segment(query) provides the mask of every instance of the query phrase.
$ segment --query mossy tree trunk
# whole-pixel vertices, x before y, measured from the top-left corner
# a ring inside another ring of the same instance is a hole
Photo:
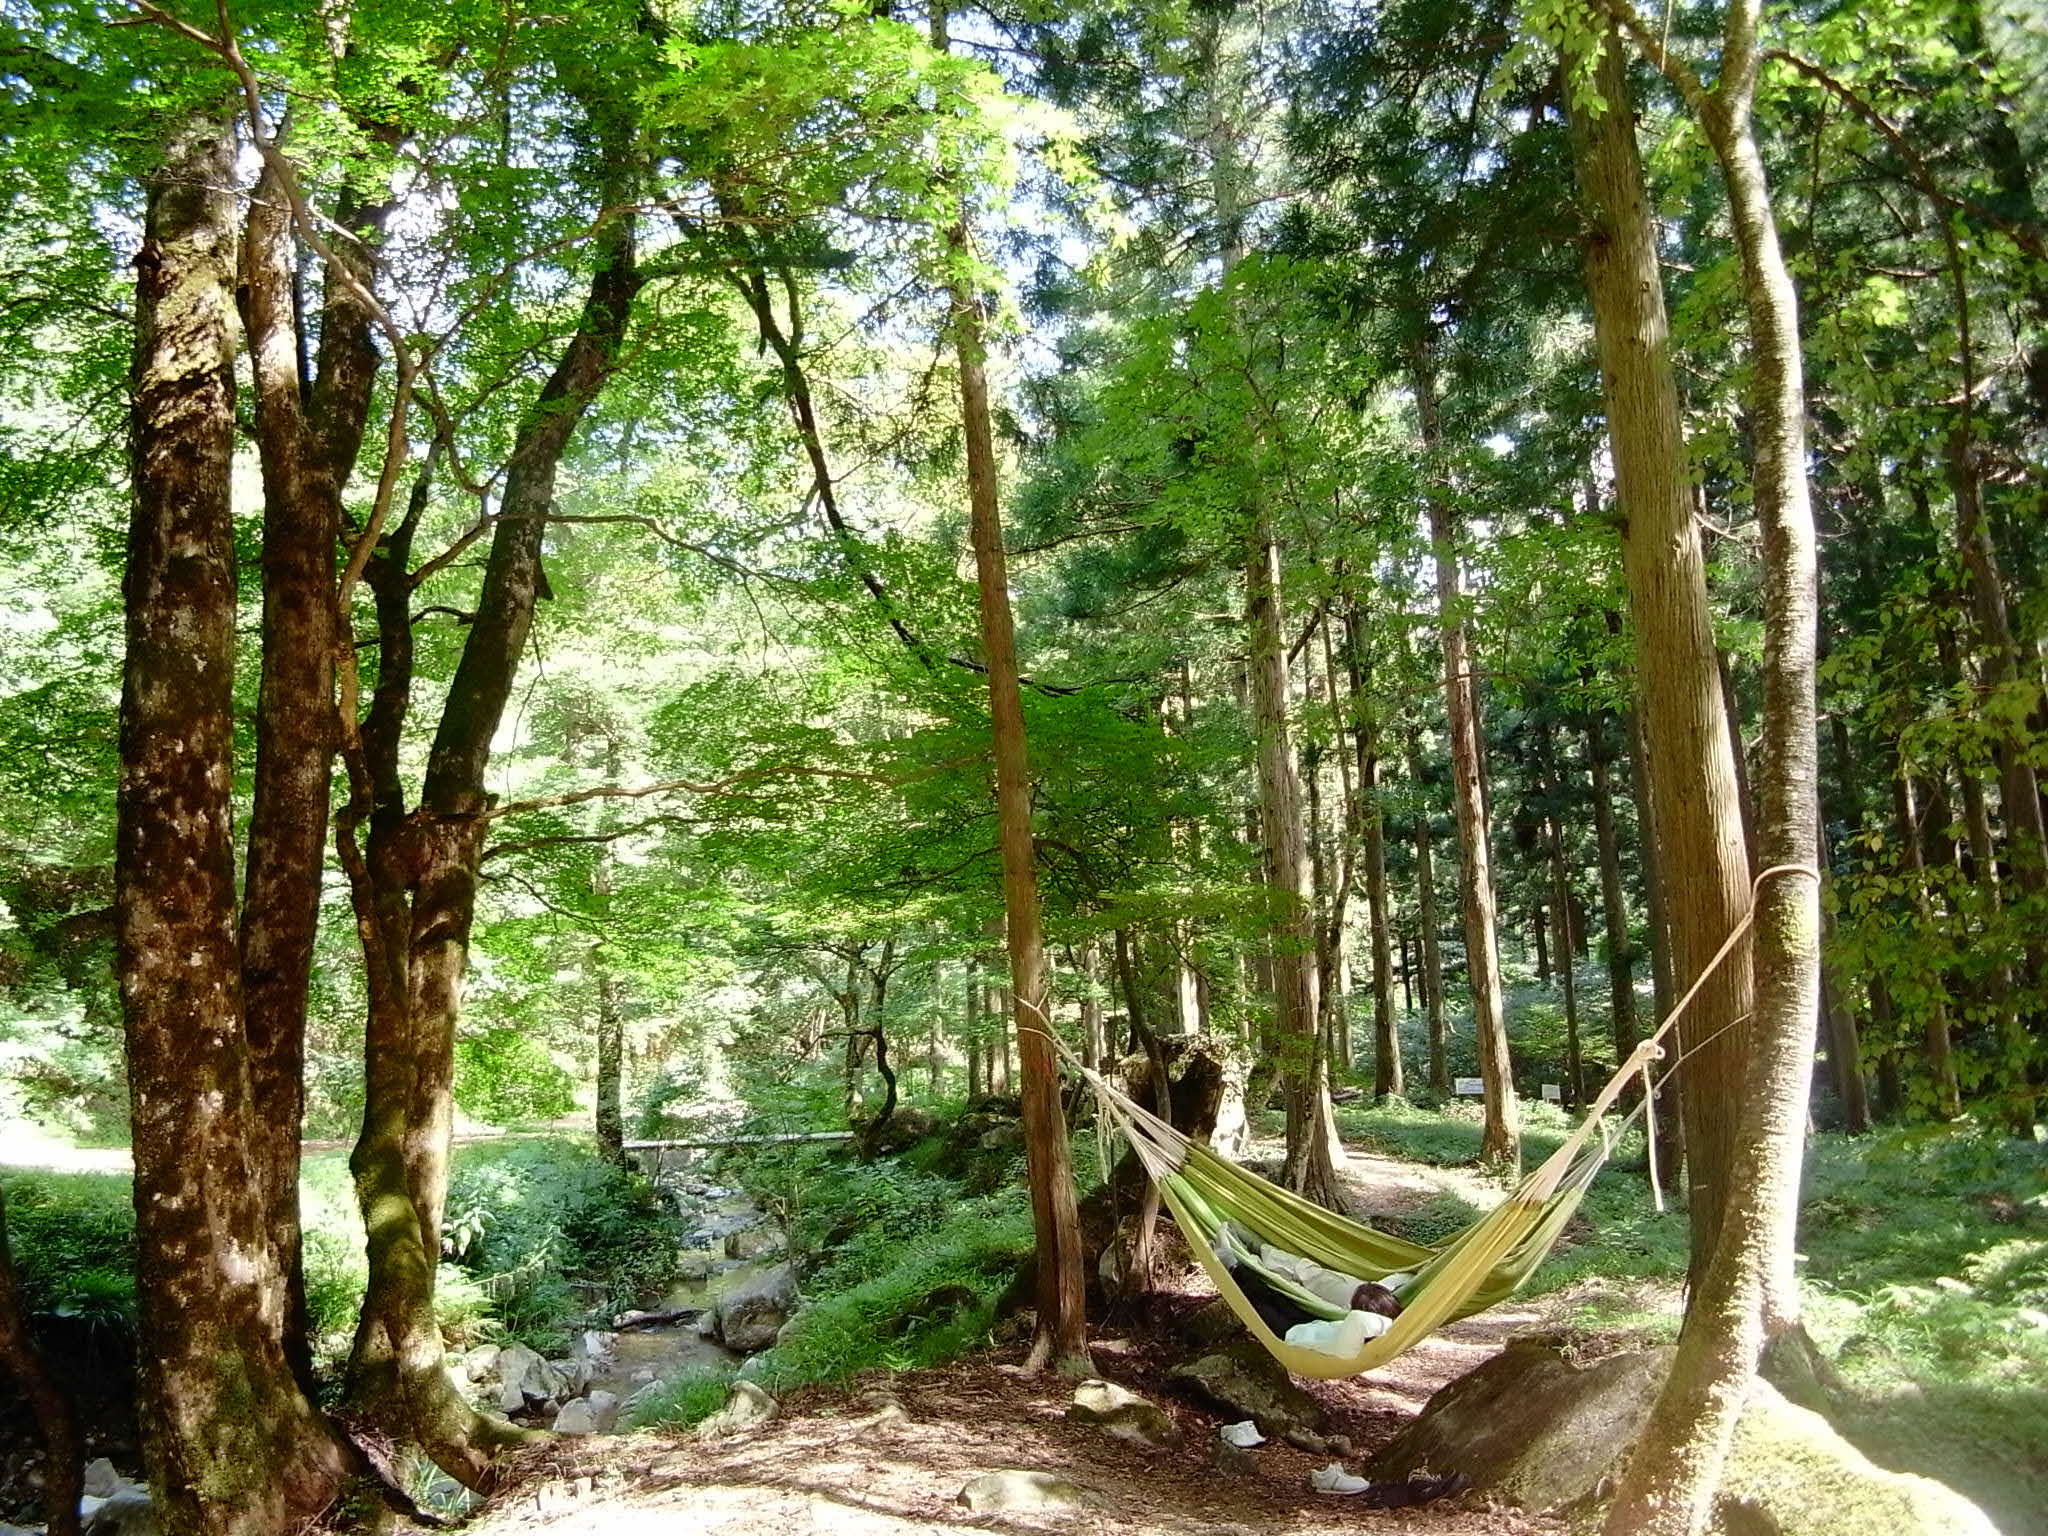
[[[1799,1325],[1794,1256],[1802,1151],[1819,993],[1818,763],[1815,702],[1816,544],[1806,476],[1805,407],[1796,296],[1779,247],[1768,182],[1750,122],[1760,55],[1758,0],[1729,0],[1715,88],[1710,93],[1631,10],[1622,24],[1682,93],[1712,147],[1725,186],[1741,269],[1751,357],[1748,401],[1753,443],[1752,495],[1762,536],[1764,647],[1757,842],[1762,871],[1754,895],[1755,1006],[1730,1155],[1718,1167],[1723,1184],[1713,1245],[1683,1330],[1673,1371],[1620,1485],[1605,1528],[1616,1535],[1689,1536],[1705,1524],[1739,1417],[1765,1343]],[[1602,53],[1619,75],[1619,38]],[[1625,0],[1603,0],[1610,12],[1625,11]]]
[[[275,1139],[260,1135],[244,999],[233,842],[235,554],[230,486],[234,443],[234,135],[226,116],[198,112],[178,122],[148,183],[143,245],[139,251],[131,433],[133,498],[124,586],[127,643],[121,705],[116,867],[117,968],[124,1013],[132,1109],[143,1446],[160,1522],[169,1533],[271,1533],[318,1517],[343,1490],[353,1470],[350,1455],[302,1390],[284,1346],[291,1313],[289,1272],[269,1227],[271,1174],[260,1165]],[[317,718],[326,700],[288,701]]]
[[[1684,879],[1660,885],[1669,935],[1674,993],[1688,990],[1748,909],[1750,879],[1734,763],[1687,463],[1653,221],[1635,137],[1635,119],[1618,39],[1601,50],[1595,76],[1604,111],[1568,94],[1587,236],[1583,264],[1594,317],[1621,515],[1652,816],[1644,841],[1663,871],[1684,870]],[[1733,1158],[1752,1000],[1746,948],[1715,972],[1681,1020],[1678,1043],[1686,1058],[1681,1086],[1695,1283],[1715,1244]]]

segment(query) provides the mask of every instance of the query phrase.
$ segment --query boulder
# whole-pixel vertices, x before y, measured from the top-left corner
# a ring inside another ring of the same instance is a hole
[[[724,1249],[727,1257],[734,1260],[746,1261],[781,1254],[787,1250],[787,1237],[780,1229],[765,1223],[730,1233],[725,1240]]]
[[[1324,1412],[1321,1404],[1292,1380],[1284,1368],[1248,1335],[1169,1371],[1169,1379],[1184,1382],[1237,1419],[1250,1418],[1270,1437],[1314,1437],[1322,1426]]]
[[[1373,1481],[1399,1481],[1416,1472],[1463,1472],[1479,1490],[1525,1509],[1539,1511],[1576,1505],[1592,1498],[1610,1476],[1662,1388],[1672,1352],[1668,1347],[1615,1356],[1581,1368],[1568,1362],[1551,1343],[1525,1338],[1433,1395],[1420,1415],[1368,1462],[1365,1472]]]
[[[773,1345],[779,1330],[794,1310],[798,1300],[794,1271],[786,1262],[765,1270],[738,1285],[719,1300],[714,1313],[715,1333],[727,1347],[740,1352],[758,1351]]]
[[[714,1250],[686,1250],[679,1253],[676,1266],[676,1274],[679,1281],[692,1284],[700,1284],[709,1278],[720,1255]]]
[[[595,1364],[608,1361],[613,1355],[616,1344],[616,1334],[606,1331],[593,1329],[582,1331],[572,1343],[571,1355]]]
[[[82,1494],[103,1499],[110,1497],[127,1485],[125,1480],[114,1468],[110,1460],[103,1457],[90,1461],[83,1470]]]
[[[598,1432],[595,1416],[587,1399],[577,1398],[563,1405],[553,1422],[552,1428],[558,1434],[576,1436],[592,1435]]]
[[[487,1343],[474,1347],[461,1357],[461,1363],[465,1374],[471,1382],[480,1384],[496,1379],[498,1372],[498,1363],[502,1350],[500,1345]]]
[[[1618,1355],[1583,1366],[1570,1362],[1552,1341],[1523,1339],[1434,1395],[1418,1418],[1371,1460],[1365,1471],[1377,1482],[1424,1471],[1463,1474],[1475,1491],[1527,1510],[1587,1511],[1605,1499],[1668,1374],[1674,1351],[1667,1347]],[[1969,1501],[1937,1481],[1878,1468],[1833,1430],[1822,1416],[1790,1403],[1767,1382],[1754,1382],[1736,1434],[1708,1531],[1726,1536],[1996,1536],[1993,1523]]]
[[[1113,1436],[1155,1449],[1173,1448],[1183,1443],[1182,1431],[1169,1414],[1143,1397],[1113,1383],[1099,1379],[1090,1379],[1077,1386],[1066,1415],[1070,1421],[1096,1427]]]
[[[973,1513],[1106,1508],[1108,1502],[1099,1491],[1056,1474],[1040,1471],[1010,1469],[987,1473],[965,1484],[956,1500]]]
[[[81,1524],[81,1536],[159,1536],[160,1528],[148,1489],[129,1484],[103,1500]]]
[[[608,1433],[616,1427],[620,1409],[620,1400],[615,1394],[600,1390],[572,1400],[562,1406],[552,1425],[555,1433],[567,1435],[587,1435]]]
[[[751,1381],[735,1380],[723,1408],[698,1424],[697,1433],[700,1439],[708,1440],[744,1432],[767,1422],[775,1416],[779,1405],[766,1391]]]
[[[501,1410],[508,1414],[520,1411],[526,1407],[527,1394],[526,1385],[533,1373],[545,1368],[545,1362],[537,1353],[523,1345],[515,1343],[503,1347],[495,1359],[496,1373],[501,1384],[499,1403]],[[547,1392],[538,1392],[536,1396],[546,1398]]]

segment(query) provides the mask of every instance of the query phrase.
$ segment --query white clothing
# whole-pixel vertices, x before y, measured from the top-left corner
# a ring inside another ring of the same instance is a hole
[[[1360,1278],[1329,1269],[1309,1259],[1271,1245],[1264,1245],[1260,1254],[1261,1261],[1268,1270],[1335,1307],[1349,1309],[1359,1287],[1365,1283]]]
[[[1315,1321],[1299,1324],[1289,1329],[1284,1337],[1287,1343],[1342,1358],[1354,1357],[1366,1342],[1383,1334],[1392,1326],[1392,1319],[1377,1313],[1352,1310],[1343,1319],[1334,1321]]]

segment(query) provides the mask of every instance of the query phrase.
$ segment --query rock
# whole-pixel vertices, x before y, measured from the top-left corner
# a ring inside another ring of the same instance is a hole
[[[557,1434],[576,1436],[590,1435],[598,1432],[595,1416],[587,1399],[577,1398],[563,1405],[556,1416],[552,1427]]]
[[[798,1301],[794,1271],[787,1263],[768,1268],[735,1288],[718,1301],[715,1311],[716,1334],[728,1348],[742,1352],[758,1351],[773,1345],[778,1331],[793,1311]]]
[[[956,1500],[974,1513],[1068,1509],[1106,1509],[1107,1501],[1099,1491],[1050,1472],[1011,1469],[988,1473],[969,1482],[961,1490]]]
[[[620,1410],[620,1400],[615,1394],[600,1390],[572,1400],[562,1406],[553,1423],[555,1433],[567,1435],[584,1435],[608,1433],[616,1427]]]
[[[110,1497],[127,1485],[126,1481],[114,1468],[110,1460],[104,1457],[88,1462],[83,1471],[82,1492],[86,1495],[103,1499]]]
[[[1526,1338],[1435,1394],[1415,1421],[1373,1458],[1365,1470],[1375,1481],[1400,1480],[1420,1470],[1461,1473],[1475,1491],[1527,1510],[1588,1510],[1606,1497],[1669,1372],[1674,1351],[1668,1347],[1613,1356],[1586,1366],[1573,1365],[1551,1342]],[[1721,1536],[1993,1536],[1995,1526],[1970,1502],[1939,1482],[1876,1468],[1818,1415],[1793,1405],[1765,1381],[1755,1382],[1738,1428],[1709,1531]]]
[[[503,1412],[510,1414],[526,1407],[527,1383],[535,1371],[545,1369],[545,1363],[537,1353],[523,1345],[515,1343],[503,1347],[496,1359],[496,1369],[501,1385],[499,1405]],[[544,1398],[548,1393],[539,1392],[533,1395]]]
[[[1324,1418],[1322,1404],[1296,1384],[1276,1360],[1248,1336],[1169,1371],[1170,1379],[1186,1382],[1237,1418],[1252,1418],[1268,1436],[1285,1437],[1291,1432],[1311,1435],[1319,1431]]]
[[[1191,1347],[1206,1353],[1215,1351],[1234,1341],[1251,1338],[1249,1331],[1227,1302],[1218,1297],[1201,1307],[1190,1316],[1179,1331]]]
[[[160,1528],[148,1489],[131,1485],[106,1498],[81,1525],[81,1536],[159,1536]]]
[[[779,1255],[787,1250],[787,1237],[781,1230],[768,1223],[730,1233],[725,1239],[724,1250],[727,1257],[743,1261]]]
[[[572,1356],[595,1364],[611,1359],[616,1343],[616,1334],[594,1329],[582,1332],[572,1344]]]
[[[1185,1437],[1171,1416],[1141,1396],[1108,1381],[1093,1379],[1082,1382],[1076,1389],[1066,1415],[1070,1421],[1095,1426],[1115,1437],[1156,1449],[1179,1446]]]
[[[502,1351],[501,1346],[494,1344],[483,1344],[470,1349],[461,1359],[462,1368],[470,1381],[480,1384],[495,1379],[498,1374],[498,1364]]]
[[[708,1279],[719,1256],[714,1250],[685,1250],[678,1254],[676,1273],[679,1280],[685,1283],[698,1284]]]
[[[776,1400],[755,1383],[744,1380],[735,1380],[725,1406],[696,1426],[699,1439],[709,1440],[750,1430],[771,1420],[779,1409]]]
[[[621,1409],[621,1401],[615,1393],[600,1389],[591,1391],[583,1401],[588,1403],[597,1433],[609,1433],[617,1427]]]
[[[1417,1471],[1462,1472],[1482,1491],[1528,1510],[1546,1510],[1577,1505],[1593,1498],[1615,1470],[1621,1455],[1636,1436],[1668,1373],[1671,1350],[1664,1348],[1616,1356],[1582,1367],[1572,1365],[1547,1341],[1525,1338],[1432,1396],[1422,1414],[1372,1459],[1365,1470],[1373,1480],[1400,1480]]]
[[[643,1367],[631,1373],[630,1381],[637,1385],[653,1384],[657,1379],[657,1372],[651,1367]]]
[[[1734,1536],[1766,1531],[1775,1536],[1925,1536],[1998,1536],[1994,1523],[1971,1501],[1939,1481],[1877,1467],[1837,1433],[1821,1415],[1787,1401],[1771,1384],[1758,1380],[1751,1389],[1724,1472],[1712,1530]]]
[[[589,1358],[572,1357],[546,1363],[546,1373],[541,1384],[547,1387],[547,1396],[558,1401],[580,1396],[587,1388],[597,1372],[594,1364]]]

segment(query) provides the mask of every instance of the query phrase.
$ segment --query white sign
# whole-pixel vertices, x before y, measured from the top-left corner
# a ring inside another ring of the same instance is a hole
[[[1473,1077],[1460,1077],[1455,1079],[1455,1093],[1460,1096],[1482,1096],[1484,1091],[1484,1079]]]
[[[1556,1084],[1545,1083],[1541,1087],[1541,1096],[1544,1101],[1561,1103],[1561,1086]]]

